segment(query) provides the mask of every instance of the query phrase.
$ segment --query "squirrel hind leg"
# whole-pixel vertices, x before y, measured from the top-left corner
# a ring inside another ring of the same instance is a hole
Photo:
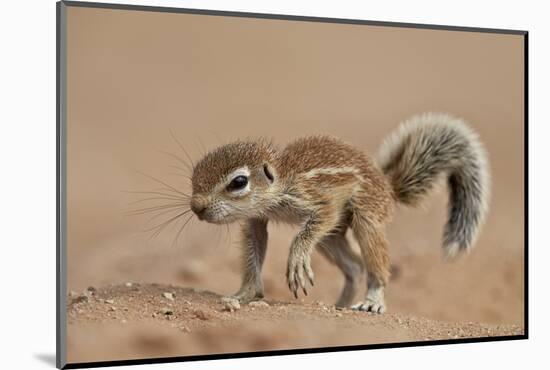
[[[383,225],[372,222],[358,211],[354,215],[351,226],[361,250],[362,255],[367,272],[367,293],[364,301],[358,303],[352,306],[352,309],[376,313],[384,313],[386,309],[384,294],[384,290],[390,275],[390,263],[388,251],[388,243],[386,239]]]
[[[344,286],[340,295],[335,305],[339,308],[349,307],[356,295],[362,275],[364,270],[361,258],[353,252],[345,236],[345,231],[339,231],[338,233],[332,234],[324,238],[319,245],[319,250],[327,259],[341,270],[345,278]]]

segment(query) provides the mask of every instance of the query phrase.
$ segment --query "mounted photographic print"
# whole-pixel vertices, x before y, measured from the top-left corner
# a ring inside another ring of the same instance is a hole
[[[58,2],[58,307],[57,366],[68,368],[441,344],[527,338],[526,154],[527,150],[527,32],[291,16],[75,2]]]

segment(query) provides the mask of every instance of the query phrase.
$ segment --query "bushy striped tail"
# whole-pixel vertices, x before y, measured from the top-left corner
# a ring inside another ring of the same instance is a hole
[[[417,205],[424,195],[429,192],[440,175],[446,176],[449,190],[448,220],[444,229],[443,245],[445,257],[450,258],[470,249],[475,242],[480,228],[483,223],[488,205],[490,180],[486,152],[477,135],[463,120],[445,114],[435,113],[428,113],[413,117],[402,124],[383,144],[380,151],[379,164],[392,183],[396,199],[407,205]]]

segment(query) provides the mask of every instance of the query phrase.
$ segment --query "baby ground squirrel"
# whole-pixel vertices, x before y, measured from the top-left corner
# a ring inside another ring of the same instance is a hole
[[[384,291],[388,281],[390,264],[385,229],[392,217],[395,202],[415,206],[433,186],[436,179],[442,174],[446,177],[450,195],[449,199],[448,220],[444,228],[443,247],[445,257],[452,257],[471,248],[485,217],[489,194],[489,175],[485,151],[474,132],[461,120],[445,114],[428,113],[411,118],[402,124],[382,145],[377,164],[359,150],[336,138],[328,136],[312,136],[296,139],[280,151],[268,140],[239,141],[224,145],[206,154],[193,168],[191,208],[200,220],[218,224],[243,220],[243,272],[242,285],[234,297],[242,302],[263,298],[261,271],[266,251],[268,235],[267,226],[269,221],[297,224],[300,228],[290,247],[286,276],[289,288],[297,298],[300,287],[306,295],[308,283],[313,286],[314,276],[310,263],[311,252],[316,248],[341,270],[345,277],[345,284],[336,305],[340,307],[349,307],[355,297],[362,272],[367,274],[367,291],[365,299],[351,307],[358,310],[382,313],[386,310]],[[353,252],[346,238],[347,228],[352,230],[361,250],[362,259]]]

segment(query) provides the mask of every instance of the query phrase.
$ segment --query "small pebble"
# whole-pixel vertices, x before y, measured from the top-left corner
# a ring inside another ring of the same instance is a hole
[[[122,324],[126,324],[127,322],[128,321],[124,319],[122,320],[121,321]]]
[[[195,309],[194,314],[198,319],[205,321],[210,319],[210,316],[208,314],[201,310],[196,310]]]
[[[265,307],[269,307],[269,304],[267,302],[263,301],[253,301],[249,303],[249,306],[258,308]]]
[[[132,283],[130,282],[126,282],[125,285],[127,287],[132,287]]]
[[[165,292],[161,295],[163,295],[163,297],[172,301],[174,300],[174,296],[173,293]]]
[[[112,306],[110,308],[109,306],[109,311],[116,311],[116,307]]]
[[[165,315],[173,315],[174,312],[173,311],[171,308],[166,307],[161,310],[161,312]]]
[[[113,304],[114,302],[115,301],[111,299],[107,299],[106,298],[105,303],[109,304]]]
[[[75,298],[74,301],[76,303],[85,303],[89,302],[89,296],[82,294]]]
[[[90,285],[87,289],[87,291],[91,293],[92,294],[93,294],[98,290],[95,287],[91,286]]]

